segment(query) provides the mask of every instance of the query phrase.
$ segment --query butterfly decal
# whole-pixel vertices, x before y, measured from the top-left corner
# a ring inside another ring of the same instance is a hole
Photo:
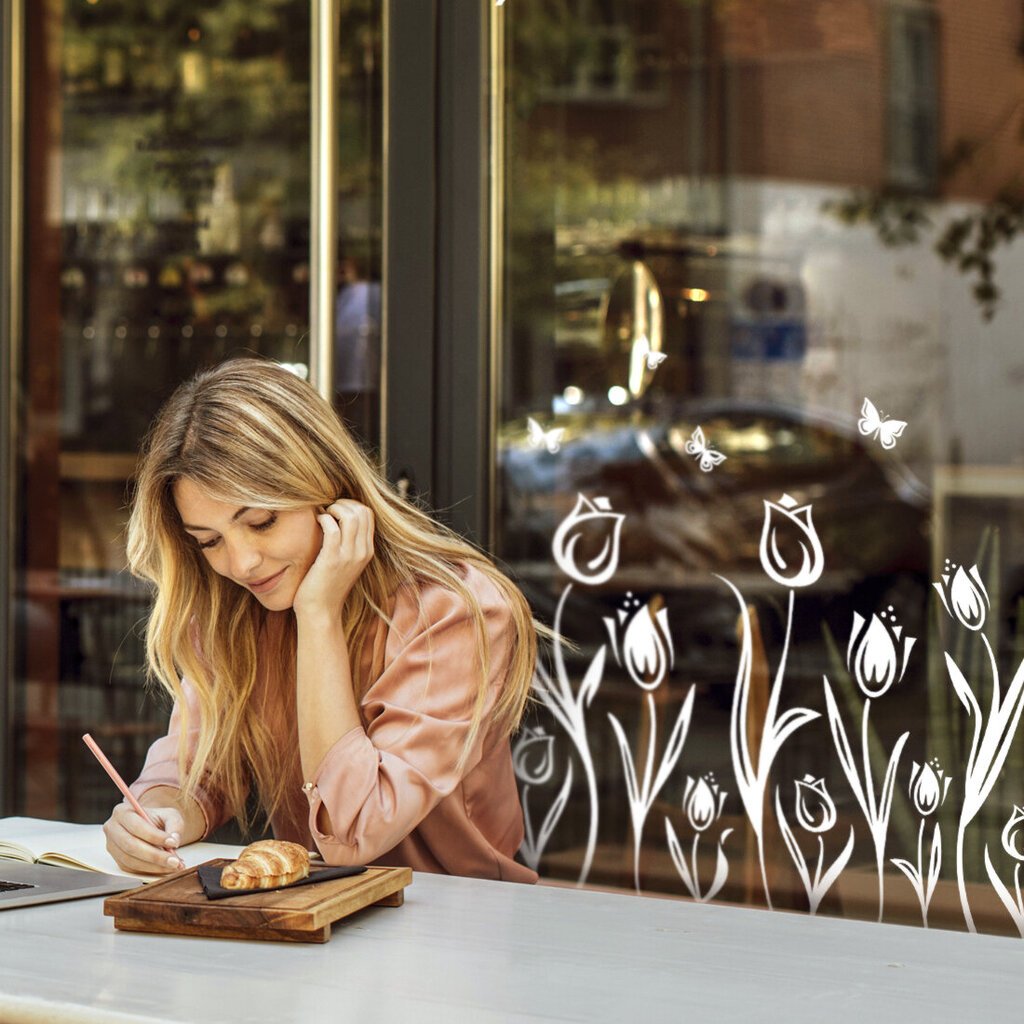
[[[531,417],[527,418],[529,444],[533,448],[545,447],[549,453],[554,454],[560,450],[561,442],[565,432],[565,428],[556,428],[546,431]]]
[[[858,422],[858,427],[861,434],[879,440],[883,448],[888,450],[895,447],[896,440],[900,437],[907,425],[906,421],[886,418],[869,399],[865,397],[861,411],[861,417]]]
[[[668,357],[666,353],[652,350],[649,340],[646,335],[642,335],[637,344],[637,351],[643,356],[647,370],[656,370]]]
[[[700,469],[705,472],[710,472],[714,467],[719,465],[726,460],[727,456],[711,448],[707,443],[702,428],[698,425],[684,446],[687,453],[699,459]]]

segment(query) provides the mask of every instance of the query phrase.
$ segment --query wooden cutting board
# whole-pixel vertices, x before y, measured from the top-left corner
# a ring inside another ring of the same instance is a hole
[[[400,907],[404,901],[404,888],[412,882],[412,870],[406,867],[369,867],[363,874],[271,892],[259,892],[218,900],[207,900],[194,867],[104,900],[104,915],[113,917],[115,928],[127,931],[164,933],[223,938],[324,943],[330,940],[332,923],[370,905]],[[207,862],[216,866],[230,863],[230,859],[219,859]]]

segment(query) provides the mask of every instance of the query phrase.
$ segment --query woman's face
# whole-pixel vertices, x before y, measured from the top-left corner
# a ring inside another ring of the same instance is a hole
[[[315,508],[272,512],[264,508],[238,506],[211,498],[192,480],[182,476],[173,485],[173,497],[185,531],[197,545],[214,571],[251,592],[267,610],[282,611],[292,607],[296,591],[321,549],[323,532],[315,517]]]

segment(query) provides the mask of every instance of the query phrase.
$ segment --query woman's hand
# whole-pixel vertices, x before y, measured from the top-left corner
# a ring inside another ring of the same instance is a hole
[[[374,525],[373,514],[367,506],[351,499],[339,499],[316,517],[324,533],[320,552],[297,589],[293,603],[293,609],[298,619],[322,616],[331,621],[339,619],[345,601],[358,578],[372,558],[374,551]]]
[[[176,852],[187,827],[181,810],[175,806],[147,807],[147,812],[158,827],[151,825],[128,804],[123,801],[114,808],[110,818],[102,826],[106,839],[106,848],[120,867],[133,873],[164,874],[179,870],[185,866]]]

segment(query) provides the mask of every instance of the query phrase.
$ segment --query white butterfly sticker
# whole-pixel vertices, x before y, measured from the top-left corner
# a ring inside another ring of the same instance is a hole
[[[549,453],[554,454],[560,450],[561,442],[565,432],[565,428],[556,428],[546,431],[531,416],[527,418],[528,431],[528,440],[531,447],[536,448],[545,447]]]
[[[668,358],[667,354],[659,351],[654,351],[651,349],[650,342],[646,335],[642,335],[638,342],[637,349],[639,353],[643,356],[647,369],[652,370],[656,369]]]
[[[861,417],[858,422],[858,427],[861,434],[880,440],[882,447],[888,450],[895,447],[896,440],[900,437],[907,425],[907,422],[884,417],[883,415],[868,398],[865,398],[861,410]]]
[[[698,425],[684,446],[687,453],[699,459],[700,469],[705,472],[710,472],[713,468],[726,460],[727,456],[709,447],[707,443],[702,428]]]

